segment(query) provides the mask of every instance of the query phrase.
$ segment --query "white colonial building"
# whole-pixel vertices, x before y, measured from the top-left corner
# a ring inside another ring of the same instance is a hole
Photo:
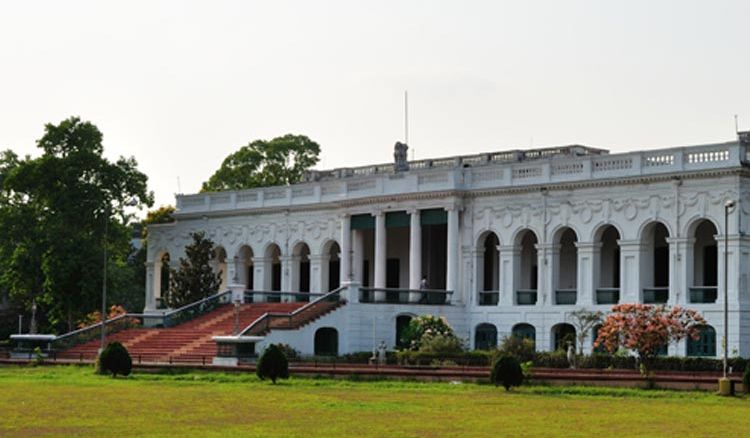
[[[732,142],[617,154],[579,145],[521,151],[512,151],[405,162],[403,148],[396,153],[396,163],[310,172],[305,182],[296,185],[177,196],[176,223],[151,227],[149,234],[146,313],[158,310],[163,287],[162,265],[178,261],[193,231],[204,231],[217,245],[216,269],[223,274],[223,290],[232,290],[236,300],[305,300],[338,289],[347,303],[295,330],[270,330],[265,342],[286,342],[307,355],[319,348],[333,348],[338,354],[370,350],[383,339],[392,348],[398,341],[398,333],[413,314],[443,314],[472,348],[484,348],[513,333],[534,338],[538,350],[553,350],[572,329],[569,313],[580,308],[607,311],[616,303],[662,303],[698,309],[710,324],[699,341],[687,341],[667,347],[670,355],[722,355],[724,287],[729,291],[729,353],[750,356],[750,224],[750,184],[747,151],[750,135],[742,133]]]

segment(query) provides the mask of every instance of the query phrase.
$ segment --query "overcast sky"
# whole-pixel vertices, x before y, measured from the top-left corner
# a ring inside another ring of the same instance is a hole
[[[577,143],[621,151],[734,140],[734,114],[739,115],[740,129],[750,129],[750,2],[746,1],[454,1],[202,1],[107,1],[0,1],[0,148],[36,155],[35,141],[42,136],[44,124],[77,115],[96,124],[103,131],[106,156],[134,155],[156,194],[157,204],[173,203],[179,179],[182,193],[196,192],[226,156],[251,140],[293,133],[307,135],[322,145],[320,169],[391,161],[394,142],[403,138],[403,91],[409,91],[410,145],[418,158]]]

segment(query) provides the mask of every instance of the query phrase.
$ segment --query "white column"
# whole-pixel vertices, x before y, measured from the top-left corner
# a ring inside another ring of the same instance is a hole
[[[292,270],[293,266],[295,257],[286,255],[280,257],[281,267],[281,291],[286,292],[293,291],[294,287],[293,282],[292,284],[293,278]]]
[[[154,262],[145,262],[146,272],[146,286],[145,307],[144,311],[152,310],[156,310],[155,291],[155,277]]]
[[[576,242],[577,252],[577,305],[584,306],[596,305],[596,290],[599,284],[600,258],[602,242]]]
[[[271,265],[272,261],[270,258],[260,257],[254,257],[253,260],[254,274],[253,278],[254,282],[253,287],[253,291],[268,291],[271,289],[272,273]],[[253,302],[263,302],[267,298],[263,295],[253,295]]]
[[[538,271],[537,284],[537,300],[536,305],[553,305],[555,302],[555,289],[557,272],[556,267],[559,262],[559,245],[551,244],[537,243],[535,247],[537,251],[537,267]]]
[[[520,249],[513,245],[498,245],[500,270],[500,283],[499,287],[500,291],[499,306],[513,306],[515,301],[516,285],[520,285],[520,277],[521,273],[520,260]]]
[[[690,303],[690,287],[694,284],[692,276],[693,272],[693,246],[695,242],[696,238],[676,238],[666,238],[669,248],[669,291],[668,304],[673,305],[684,305]]]
[[[244,292],[246,287],[241,280],[240,275],[244,269],[244,258],[240,258],[239,256],[235,256],[231,261],[227,259],[226,264],[228,272],[227,278],[229,282],[228,287],[232,294],[232,301],[235,302],[239,301],[244,302]]]
[[[479,305],[481,301],[480,294],[484,289],[484,250],[475,248],[470,253],[474,268],[473,294],[474,298],[471,300],[477,305]]]
[[[352,233],[351,226],[351,216],[347,214],[341,217],[341,244],[340,267],[340,281],[343,282],[349,281],[352,277],[352,269],[351,265],[352,261],[352,248],[351,237]]]
[[[620,260],[621,266],[620,303],[637,303],[642,302],[641,279],[640,270],[641,266],[641,244],[640,240],[617,240],[620,247],[621,255]]]
[[[420,288],[422,274],[421,270],[422,258],[421,256],[422,248],[420,213],[419,209],[409,210],[410,218],[410,236],[409,259],[409,289],[416,290]],[[409,302],[417,302],[420,298],[419,292],[411,292],[409,298]]]
[[[446,281],[446,289],[453,292],[455,298],[458,294],[458,273],[459,249],[459,216],[458,208],[454,206],[447,209],[448,214],[447,229],[447,258]]]
[[[364,234],[362,230],[353,230],[352,257],[352,268],[353,280],[360,284],[362,283],[363,279],[364,245]],[[346,255],[342,253],[340,256],[342,261]],[[348,279],[342,278],[342,282]]]
[[[387,249],[386,244],[386,238],[385,215],[382,211],[375,214],[375,254],[374,277],[374,288],[385,288],[386,284],[386,254]],[[385,292],[380,291],[375,293],[375,301],[385,301]]]
[[[310,292],[315,293],[328,292],[328,263],[330,259],[330,255],[310,255]]]

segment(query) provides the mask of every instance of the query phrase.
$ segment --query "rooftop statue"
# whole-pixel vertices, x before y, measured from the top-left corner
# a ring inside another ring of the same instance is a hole
[[[400,142],[396,142],[394,149],[394,171],[396,172],[409,171],[409,166],[407,158],[408,145]]]

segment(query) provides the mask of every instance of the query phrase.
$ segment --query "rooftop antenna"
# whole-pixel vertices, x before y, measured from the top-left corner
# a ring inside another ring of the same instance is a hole
[[[406,89],[404,92],[405,115],[405,136],[404,140],[407,145],[409,144],[408,131],[409,127],[408,126],[408,92]]]
[[[738,115],[736,114],[734,115],[735,129],[735,133],[737,134],[739,133],[738,120]]]
[[[180,179],[178,175],[177,178],[177,184],[178,194],[182,194],[181,190]]]

